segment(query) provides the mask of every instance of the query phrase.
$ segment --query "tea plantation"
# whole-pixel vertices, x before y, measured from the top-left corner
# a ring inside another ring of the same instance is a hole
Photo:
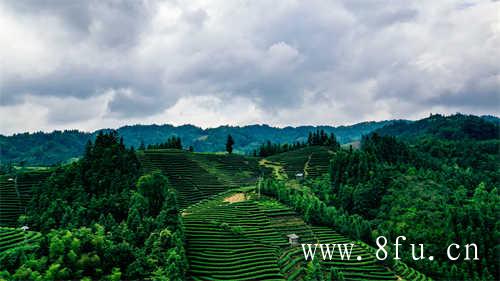
[[[300,243],[352,243],[349,239],[330,228],[309,225],[292,209],[268,197],[259,197],[255,189],[256,178],[262,173],[258,158],[223,154],[195,153],[172,149],[150,149],[140,153],[140,158],[146,171],[159,170],[167,176],[172,184],[178,191],[180,204],[184,210],[182,214],[185,227],[187,256],[189,261],[189,277],[193,280],[302,280],[306,278],[308,265],[300,246],[290,246],[287,235],[292,233],[300,236]],[[390,269],[377,260],[369,247],[361,242],[353,242],[352,258],[344,261],[337,252],[332,259],[320,262],[321,273],[326,279],[332,267],[343,274],[345,280],[397,280],[403,278],[410,280],[423,280],[424,276],[401,263],[394,269]],[[266,158],[267,163],[275,163],[289,177],[295,177],[296,172],[305,172],[306,177],[317,177],[327,172],[330,158],[334,154],[325,147],[315,146],[282,153]]]
[[[307,147],[278,154],[266,158],[267,160],[278,164],[282,166],[288,178],[294,178],[297,173],[304,173],[306,177],[315,177],[327,173],[330,159],[333,152],[328,149],[330,148],[323,146],[309,146]]]
[[[371,247],[359,241],[353,241],[329,227],[311,225],[305,222],[299,214],[289,207],[270,197],[262,196],[257,193],[256,183],[259,176],[268,172],[262,163],[272,163],[289,178],[294,178],[297,172],[304,173],[306,178],[314,178],[326,173],[333,153],[327,147],[315,146],[270,156],[263,162],[258,158],[238,155],[195,153],[174,149],[149,149],[137,153],[145,172],[160,171],[167,176],[171,184],[177,191],[185,229],[185,246],[189,263],[188,278],[194,280],[307,280],[312,263],[305,260],[301,245],[290,246],[287,235],[298,234],[300,243],[354,243],[350,260],[342,259],[338,252],[334,253],[331,260],[321,260],[318,251],[316,258],[320,262],[315,265],[324,279],[329,278],[333,268],[342,274],[344,280],[426,280],[425,276],[402,263],[396,263],[393,269],[376,260]],[[24,214],[24,206],[31,197],[32,188],[47,178],[50,172],[34,172],[0,177],[0,226],[15,226],[19,215]],[[18,247],[36,247],[41,237],[40,233],[11,228],[0,227],[0,255]]]
[[[24,214],[26,203],[31,199],[32,189],[46,179],[50,175],[51,171],[49,170],[42,170],[38,171],[35,171],[20,173],[16,175],[0,176],[0,226],[15,226],[20,215]]]
[[[179,201],[182,209],[201,200],[234,187],[238,187],[243,184],[249,184],[253,183],[258,173],[257,161],[247,160],[243,156],[233,155],[229,156],[191,153],[185,151],[173,149],[160,149],[156,150],[146,150],[139,156],[146,171],[160,170],[168,177],[171,183],[179,193]]]
[[[5,227],[0,227],[0,256],[5,253],[9,250],[19,247],[27,247],[36,245],[38,241],[41,237],[40,233],[31,231],[24,231],[20,229],[9,228]]]
[[[287,235],[293,233],[300,237],[300,243],[350,243],[350,240],[327,227],[319,227],[308,225],[291,209],[270,198],[260,198],[254,193],[244,189],[226,192],[187,208],[183,214],[186,229],[187,251],[190,267],[189,273],[193,280],[304,280],[306,273],[307,263],[304,258],[302,248],[298,246],[289,246]],[[352,252],[353,258],[349,260],[342,260],[338,254],[333,255],[332,261],[321,261],[321,270],[325,276],[332,266],[343,273],[345,280],[398,280],[397,274],[377,261],[372,253],[356,242]],[[356,256],[362,256],[362,261],[356,260]]]

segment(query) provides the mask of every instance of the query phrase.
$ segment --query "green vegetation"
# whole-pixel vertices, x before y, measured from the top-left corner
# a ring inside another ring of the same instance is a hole
[[[297,142],[289,144],[288,143],[282,144],[278,143],[274,144],[269,140],[261,145],[258,149],[253,151],[253,156],[266,157],[280,153],[296,150],[308,146],[329,146],[332,150],[336,150],[340,148],[340,145],[337,140],[334,133],[326,134],[324,130],[317,130],[314,132],[310,132],[308,136],[307,142]]]
[[[95,142],[87,144],[84,157],[79,161],[69,165],[60,167],[40,186],[33,190],[33,199],[28,203],[26,216],[21,218],[22,223],[41,232],[42,236],[38,247],[27,249],[23,247],[12,247],[7,251],[0,251],[0,277],[9,280],[59,280],[63,279],[108,280],[157,278],[165,278],[169,280],[183,280],[188,266],[185,256],[182,220],[178,213],[177,195],[166,177],[158,173],[149,173],[141,176],[140,164],[133,149],[126,149],[116,133],[112,132],[107,134],[99,134]],[[16,239],[4,244],[11,245],[21,238]]]
[[[235,143],[233,138],[230,134],[227,136],[226,147],[226,151],[230,154],[231,154],[233,150],[233,146]]]
[[[147,146],[147,149],[183,149],[181,139],[180,137],[172,136],[173,137],[169,137],[166,142],[161,143],[157,144],[151,144]],[[140,143],[142,144],[139,147],[139,149],[144,150],[144,143]]]
[[[274,155],[266,158],[270,162],[278,164],[282,167],[288,178],[295,178],[297,173],[302,173],[310,176],[311,177],[319,176],[328,172],[329,159],[333,155],[334,151],[332,147],[322,146],[308,146],[303,148]]]
[[[4,165],[0,178],[0,280],[336,280],[497,280],[500,275],[498,261],[500,225],[499,221],[500,147],[499,125],[497,119],[458,115],[446,117],[434,115],[415,122],[395,122],[360,139],[358,147],[341,147],[331,131],[319,129],[309,134],[296,128],[278,129],[293,137],[285,146],[282,137],[272,136],[276,129],[264,126],[230,127],[203,130],[188,126],[181,127],[191,135],[209,132],[197,141],[185,140],[181,134],[171,135],[135,152],[115,131],[100,132],[85,145],[80,160],[46,169]],[[375,259],[375,240],[381,234],[393,242],[396,236],[405,235],[408,243],[424,243],[426,255],[435,255],[435,260],[413,261],[410,251],[401,251],[402,261]],[[336,251],[330,260],[305,260],[301,246],[290,246],[288,239],[289,234],[297,234],[301,243],[353,243],[352,258],[345,261]],[[445,248],[452,243],[477,243],[480,261],[448,260]],[[230,153],[194,153],[191,149],[183,150],[182,143],[195,147],[197,142],[217,143],[212,150],[223,151],[225,142]],[[256,149],[261,144],[260,157],[238,154],[242,147]],[[254,141],[264,135],[271,142]],[[251,132],[259,136],[244,137],[243,132]],[[136,127],[124,127],[129,135]],[[366,123],[364,129],[378,126]],[[213,135],[220,136],[216,142],[211,139]]]
[[[0,226],[13,226],[17,225],[17,220],[20,215],[25,214],[26,206],[32,198],[32,190],[38,186],[42,182],[49,177],[52,172],[50,169],[41,169],[39,170],[34,170],[30,172],[18,172],[7,175],[0,176]]]
[[[0,259],[5,257],[8,252],[12,257],[12,253],[17,253],[21,250],[24,251],[38,246],[38,242],[41,237],[40,233],[31,231],[24,231],[20,229],[10,228],[4,227],[0,227],[0,252],[1,254]]]
[[[273,143],[269,140],[268,140],[259,147],[258,150],[254,150],[253,153],[254,156],[265,157],[271,156],[272,155],[302,148],[306,146],[306,143],[302,142],[298,142],[291,144],[287,144]]]
[[[140,148],[150,145],[163,143],[170,137],[180,137],[185,148],[192,147],[194,151],[203,152],[218,152],[225,151],[226,135],[231,134],[235,142],[234,151],[249,154],[267,140],[279,143],[286,143],[305,142],[309,132],[318,129],[322,129],[327,133],[334,133],[342,144],[361,139],[360,137],[393,121],[382,121],[380,122],[365,122],[349,126],[332,127],[328,126],[309,126],[276,128],[265,125],[254,125],[239,127],[222,126],[217,128],[202,129],[191,125],[176,126],[168,125],[141,125],[125,126],[116,130],[124,140],[125,145]],[[107,129],[90,133],[73,130],[57,131],[46,133],[41,132],[16,134],[9,136],[0,135],[0,169],[11,164],[28,165],[50,165],[64,163],[72,159],[81,157],[84,153],[85,144],[90,140],[94,140],[100,132],[107,132],[111,130]]]
[[[419,120],[414,122],[400,121],[394,123],[376,130],[379,135],[391,135],[406,139],[424,136],[432,136],[449,140],[457,140],[461,141],[469,139],[474,140],[485,140],[498,138],[500,134],[499,126],[500,122],[498,118],[493,118],[490,116],[479,117],[471,115],[458,114],[449,116],[444,116],[439,114],[435,114],[427,118]]]
[[[152,171],[159,170],[168,177],[173,187],[177,189],[179,196],[179,204],[182,209],[201,200],[217,194],[231,188],[238,187],[243,184],[251,183],[258,171],[255,161],[247,160],[242,155],[222,155],[196,154],[180,150],[172,149],[164,150],[146,150],[140,157],[146,171]]]
[[[389,136],[380,136],[376,133],[364,138],[360,151],[340,151],[334,156],[331,163],[330,178],[311,183],[312,189],[317,196],[328,205],[336,207],[351,215],[359,215],[372,229],[371,238],[383,235],[393,240],[397,235],[405,235],[408,240],[426,244],[426,251],[438,256],[434,262],[422,261],[415,262],[406,256],[407,263],[437,279],[470,279],[493,280],[499,275],[497,263],[498,257],[499,224],[498,219],[499,194],[497,189],[499,185],[500,141],[498,136],[476,136],[478,140],[467,138],[460,140],[443,138],[442,130],[434,130],[436,134],[429,134],[429,130],[425,130],[421,135],[405,142]],[[481,262],[449,261],[446,255],[446,247],[452,243],[477,243]],[[470,131],[469,127],[455,124],[461,116],[451,116],[446,126],[439,116],[433,116],[421,123],[426,124],[436,118],[440,128],[445,128],[453,136],[464,136]],[[363,240],[370,242],[369,233],[362,233]],[[465,117],[462,122],[469,123],[469,117]],[[484,126],[496,128],[493,123]]]
[[[307,280],[309,275],[306,270],[307,266],[300,247],[289,247],[287,235],[293,233],[298,234],[302,243],[348,243],[352,241],[326,227],[315,227],[308,224],[303,220],[290,208],[268,197],[259,197],[254,193],[247,190],[233,190],[187,208],[183,214],[186,230],[187,253],[190,264],[189,274],[195,280]],[[313,280],[324,280],[328,275],[330,268],[339,268],[348,280],[374,280],[396,280],[395,274],[376,261],[375,257],[360,245],[356,244],[353,250],[353,255],[359,255],[363,257],[363,261],[356,260],[344,261],[337,255],[330,261],[321,261],[321,267],[315,274],[321,278]]]

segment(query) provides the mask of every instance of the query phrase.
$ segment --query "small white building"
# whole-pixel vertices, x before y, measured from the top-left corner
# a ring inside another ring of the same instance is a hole
[[[299,173],[301,172],[295,174],[296,180],[300,181],[304,179],[304,173]]]
[[[292,234],[288,234],[287,236],[289,240],[289,242],[291,246],[295,246],[299,244],[299,236],[293,233]]]

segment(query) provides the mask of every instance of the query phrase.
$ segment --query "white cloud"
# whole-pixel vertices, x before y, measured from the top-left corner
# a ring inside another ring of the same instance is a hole
[[[427,116],[429,112],[451,113],[459,111],[481,114],[499,114],[500,102],[500,20],[498,16],[500,2],[478,1],[471,4],[463,1],[421,1],[412,4],[392,1],[371,2],[351,0],[347,1],[227,1],[125,1],[119,4],[112,1],[63,1],[56,4],[40,1],[21,0],[0,3],[0,114],[10,119],[0,126],[0,133],[30,130],[74,127],[88,130],[131,123],[192,123],[204,126],[227,124],[269,123],[276,125],[323,124],[351,123],[368,119],[411,118]],[[31,120],[27,111],[38,117]],[[17,110],[20,114],[10,115]]]

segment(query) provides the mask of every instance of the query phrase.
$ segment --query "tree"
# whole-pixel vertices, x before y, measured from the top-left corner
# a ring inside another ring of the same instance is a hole
[[[344,281],[345,279],[342,272],[336,269],[338,268],[332,266],[329,274],[330,279],[327,280],[340,281]]]
[[[156,216],[160,211],[162,207],[164,201],[168,194],[169,186],[168,179],[159,172],[155,170],[153,173],[144,175],[139,178],[136,186],[138,191],[147,201],[147,206],[149,207],[148,214],[152,216]]]
[[[324,279],[322,274],[321,267],[320,263],[319,263],[318,259],[316,259],[309,262],[306,268],[306,273],[304,279],[304,280],[309,281],[320,281]]]
[[[234,140],[230,134],[227,136],[226,147],[226,151],[230,154],[231,154],[233,150]]]

